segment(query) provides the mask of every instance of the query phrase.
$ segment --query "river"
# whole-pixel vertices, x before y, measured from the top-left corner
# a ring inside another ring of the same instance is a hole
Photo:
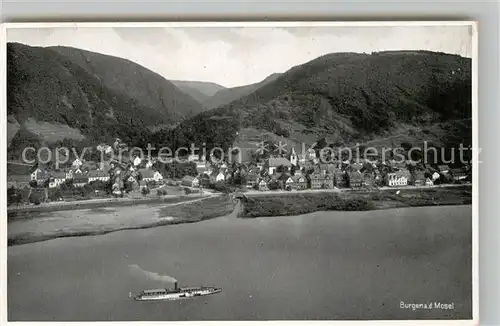
[[[297,216],[270,217],[254,219],[238,219],[233,215],[191,224],[164,226],[150,229],[121,231],[98,236],[63,238],[8,248],[8,320],[13,321],[51,321],[202,320],[403,319],[472,318],[471,206],[448,206],[395,209],[366,212],[320,212]],[[190,300],[163,302],[135,302],[128,297],[129,292],[161,287],[161,283],[143,278],[130,272],[128,265],[136,264],[146,270],[175,277],[181,286],[211,285],[224,288],[222,293]],[[455,304],[453,310],[401,309],[401,301],[408,303],[442,302]]]

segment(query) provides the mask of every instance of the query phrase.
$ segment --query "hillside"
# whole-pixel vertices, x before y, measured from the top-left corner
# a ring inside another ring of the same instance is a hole
[[[9,159],[17,160],[25,145],[38,147],[44,144],[52,144],[65,140],[82,145],[111,140],[118,136],[129,144],[142,144],[150,134],[150,130],[173,126],[186,117],[193,116],[203,111],[202,106],[161,76],[139,65],[127,60],[68,47],[33,47],[17,43],[7,43],[7,58],[8,90],[7,95],[8,139]]]
[[[211,109],[228,104],[250,94],[265,85],[277,79],[281,74],[276,73],[269,76],[261,82],[243,86],[223,89],[219,91],[205,101],[203,104],[206,108]]]
[[[191,81],[173,80],[169,80],[182,91],[190,96],[196,100],[201,104],[202,104],[218,92],[226,88],[215,83],[207,82]]]
[[[393,51],[369,54],[343,53],[329,54],[293,68],[254,92],[229,104],[201,114],[185,121],[171,134],[176,136],[176,144],[191,142],[199,143],[206,142],[208,147],[215,146],[229,147],[236,141],[243,141],[247,130],[258,130],[282,136],[291,141],[310,143],[324,137],[328,144],[349,144],[378,140],[378,146],[393,144],[393,137],[402,136],[405,140],[434,142],[440,146],[451,146],[461,142],[471,144],[471,60],[459,56],[423,51]]]
[[[116,90],[121,87],[116,85],[127,85],[140,84],[141,78],[136,78],[132,81],[116,82],[115,89],[108,88],[103,80],[66,57],[49,48],[35,47],[10,42],[7,46],[7,105],[9,158],[15,160],[25,146],[39,146],[67,139],[80,143],[84,140],[89,143],[97,141],[108,141],[118,136],[132,143],[144,138],[148,135],[148,127],[162,123],[169,124],[177,123],[182,117],[181,110],[172,111],[169,102],[176,102],[177,95],[181,98],[186,96],[172,85],[174,99],[165,100],[165,107],[152,107],[145,105],[146,101],[140,101]],[[166,94],[158,83],[156,87],[159,95],[156,99],[160,102]],[[139,75],[149,73],[136,69]],[[101,76],[108,76],[103,71]]]
[[[63,55],[82,68],[89,74],[101,81],[103,85],[112,90],[126,95],[134,99],[139,104],[152,109],[165,117],[158,122],[158,124],[170,123],[174,124],[185,118],[199,113],[203,111],[202,107],[195,99],[181,91],[173,84],[158,74],[140,65],[125,59],[69,47],[58,46],[49,48]]]

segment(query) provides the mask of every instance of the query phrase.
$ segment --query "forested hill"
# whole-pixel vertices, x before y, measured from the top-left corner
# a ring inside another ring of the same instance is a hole
[[[206,107],[203,103],[220,91],[226,89],[226,88],[218,84],[210,82],[191,81],[179,80],[170,80],[172,83],[185,93],[189,95],[195,99],[201,104]]]
[[[212,96],[203,102],[203,104],[206,108],[211,109],[228,104],[252,93],[267,84],[277,79],[281,75],[278,73],[274,73],[266,78],[260,82],[248,85],[241,86],[237,87],[227,88],[220,90]]]
[[[57,46],[49,48],[63,55],[92,75],[101,81],[103,85],[112,90],[126,95],[132,98],[142,105],[150,108],[168,117],[169,121],[175,123],[180,121],[185,118],[199,113],[203,111],[203,107],[194,99],[180,90],[174,84],[158,74],[144,67],[129,60],[121,58],[83,50],[77,48]]]
[[[39,146],[40,142],[47,143],[66,138],[80,139],[85,138],[87,142],[94,145],[100,141],[109,141],[115,137],[120,137],[128,143],[141,142],[149,138],[151,127],[174,126],[186,117],[193,116],[204,110],[198,103],[161,76],[139,65],[127,60],[72,48],[60,47],[34,47],[16,43],[7,43],[7,71],[8,77],[7,106],[10,152],[16,153],[25,146]]]
[[[471,59],[454,55],[424,51],[392,51],[369,54],[345,53],[329,54],[293,68],[254,92],[236,101],[184,121],[173,131],[178,144],[193,142],[217,146],[230,146],[235,139],[243,136],[247,128],[266,131],[299,141],[325,138],[331,143],[351,143],[355,141],[364,142],[378,138],[389,139],[394,135],[408,132],[438,140],[449,145],[458,141],[471,142]]]

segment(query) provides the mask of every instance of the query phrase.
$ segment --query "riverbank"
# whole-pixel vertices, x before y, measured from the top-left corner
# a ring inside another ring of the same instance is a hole
[[[389,190],[368,192],[364,191],[334,192],[311,192],[305,193],[291,192],[270,196],[266,193],[254,193],[243,198],[239,217],[246,218],[287,215],[295,215],[311,213],[317,211],[363,211],[395,208],[448,205],[467,205],[472,203],[472,186],[467,186],[455,187],[413,188],[390,191]]]
[[[168,195],[151,198],[106,198],[82,200],[68,202],[66,201],[45,203],[38,205],[31,205],[11,206],[7,208],[8,218],[10,219],[14,219],[21,215],[40,212],[52,212],[72,210],[85,209],[108,208],[140,205],[153,204],[171,204],[200,198],[213,195],[209,193],[203,194],[175,195]]]
[[[307,214],[318,211],[362,211],[423,206],[470,205],[472,201],[472,188],[468,186],[446,188],[416,188],[393,191],[378,191],[374,192],[354,191],[345,192],[285,193],[281,196],[277,194],[270,196],[266,193],[254,194],[242,198],[241,203],[235,210],[235,203],[229,195],[213,194],[202,197],[177,196],[169,202],[164,198],[159,198],[159,202],[144,204],[145,199],[138,202],[127,201],[131,206],[126,204],[112,207],[106,204],[77,209],[17,212],[16,216],[9,216],[8,225],[8,246],[41,241],[62,237],[98,235],[121,230],[150,228],[166,225],[196,222],[227,215],[234,211],[238,217],[248,218]]]
[[[229,214],[234,210],[234,203],[230,197],[225,195],[214,195],[181,202],[166,204],[111,207],[45,212],[27,212],[15,219],[9,220],[7,230],[9,246],[29,243],[64,237],[100,235],[121,230],[142,229],[166,225],[196,222]]]

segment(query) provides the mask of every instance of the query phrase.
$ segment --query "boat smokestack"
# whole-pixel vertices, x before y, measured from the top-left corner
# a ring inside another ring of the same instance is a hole
[[[178,290],[178,283],[176,280],[174,283],[174,290]]]

